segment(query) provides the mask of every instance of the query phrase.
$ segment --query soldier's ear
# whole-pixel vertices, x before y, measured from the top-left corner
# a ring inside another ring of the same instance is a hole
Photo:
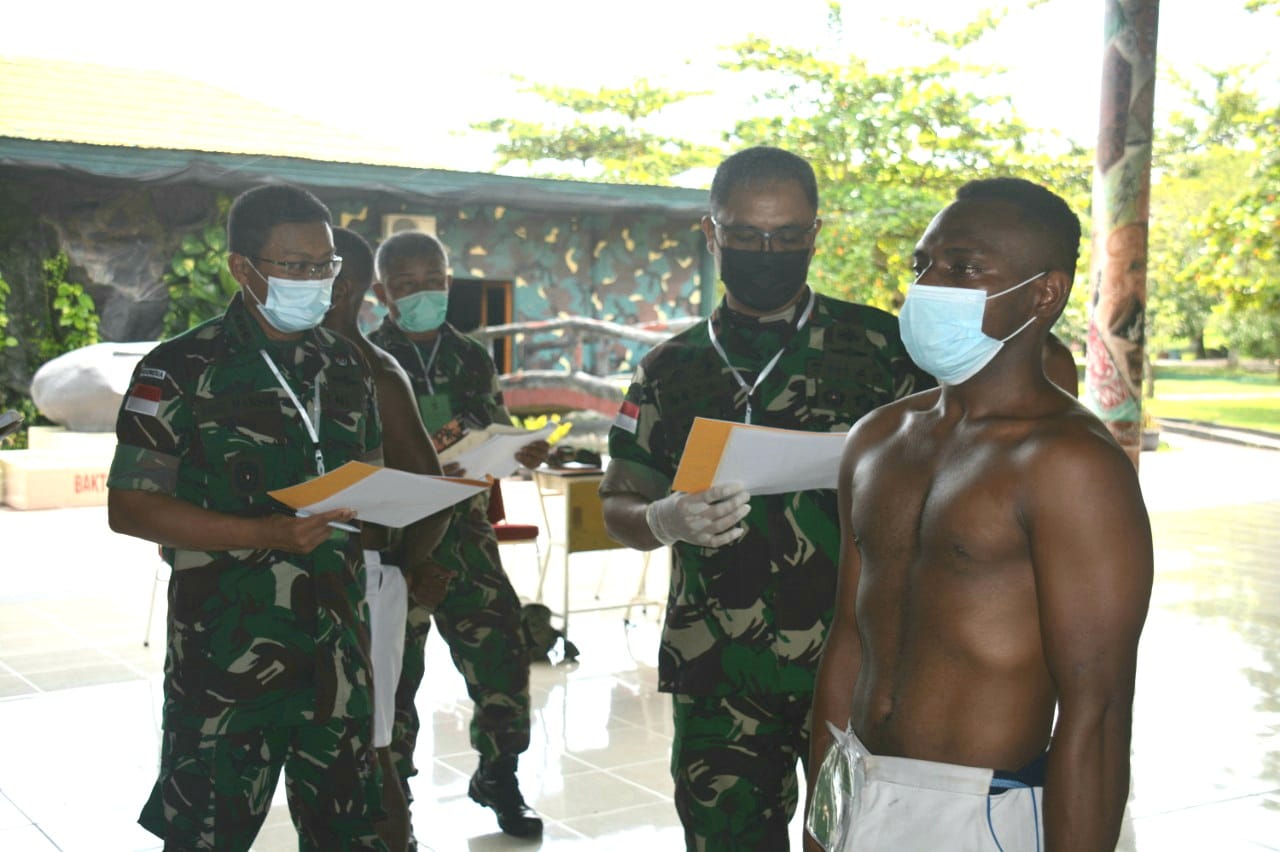
[[[701,220],[701,229],[707,242],[707,250],[714,254],[715,250],[715,243],[714,226],[710,215],[704,215]]]
[[[809,257],[811,260],[816,252],[817,237],[821,230],[822,229],[823,221],[820,217],[815,217],[814,236],[814,245],[810,248]]]
[[[398,309],[394,301],[390,296],[382,282],[375,281],[372,288],[375,295],[378,299],[388,310],[388,314],[392,321],[398,323],[400,317]]]
[[[257,282],[257,276],[245,256],[237,253],[231,253],[228,257],[228,268],[235,280],[243,287]]]

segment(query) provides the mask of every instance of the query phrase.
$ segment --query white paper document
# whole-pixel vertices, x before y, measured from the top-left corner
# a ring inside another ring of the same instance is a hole
[[[492,425],[482,430],[470,433],[460,441],[439,454],[442,463],[456,462],[461,466],[467,477],[474,478],[494,477],[501,478],[510,475],[521,466],[514,456],[522,447],[539,440],[546,440],[558,425],[553,423],[535,431],[529,431],[514,426]],[[480,436],[479,442],[472,439]]]
[[[753,496],[817,489],[837,488],[838,468],[845,441],[845,433],[820,433],[772,428],[697,417],[685,446],[672,488],[677,491],[696,492],[724,482],[741,482]]]
[[[476,480],[422,475],[356,462],[348,463],[325,475],[291,487],[269,492],[272,497],[300,512],[315,514],[335,509],[355,509],[357,519],[390,527],[402,527],[449,507],[489,488],[490,482]]]

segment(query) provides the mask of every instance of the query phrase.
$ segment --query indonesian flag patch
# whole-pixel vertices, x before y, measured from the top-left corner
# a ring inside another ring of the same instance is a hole
[[[158,386],[141,382],[137,382],[131,389],[125,403],[125,410],[134,413],[153,417],[157,415],[162,397],[162,389]]]
[[[622,404],[613,425],[632,434],[636,433],[638,426],[639,407],[633,402],[625,400]]]

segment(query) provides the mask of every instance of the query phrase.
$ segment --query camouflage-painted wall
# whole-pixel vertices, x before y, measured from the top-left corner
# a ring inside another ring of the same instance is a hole
[[[449,250],[454,278],[513,281],[513,322],[573,316],[584,316],[628,324],[659,322],[673,318],[702,315],[714,294],[714,267],[696,218],[637,212],[570,214],[486,206],[379,209],[340,201],[334,211],[360,216],[349,225],[376,243],[376,225],[384,216],[399,213],[435,216],[438,236]],[[590,341],[582,352],[582,369],[598,375],[630,372],[647,349],[633,344],[611,341]],[[548,333],[517,347],[516,369],[572,369],[571,354],[561,346],[538,346],[557,342],[559,333]]]
[[[709,312],[715,286],[714,268],[694,215],[657,212],[569,212],[507,208],[493,205],[463,207],[407,203],[376,193],[311,187],[332,209],[336,223],[346,222],[377,245],[383,216],[404,213],[435,216],[438,234],[450,251],[455,278],[513,281],[513,322],[579,315],[628,323],[652,322]],[[235,195],[238,188],[214,189],[198,181],[146,182],[85,177],[70,173],[3,168],[4,192],[0,194],[0,220],[22,224],[23,239],[9,237],[0,248],[0,271],[13,289],[8,300],[10,314],[20,317],[12,330],[22,334],[22,315],[33,312],[47,298],[40,275],[40,262],[62,250],[72,259],[69,278],[83,284],[99,310],[103,341],[158,339],[168,299],[163,276],[184,235],[217,219],[217,193]],[[582,369],[599,374],[631,371],[646,348],[634,344],[591,340],[582,350]],[[555,333],[515,346],[514,369],[569,369],[571,355],[563,348]],[[0,361],[0,382],[23,391],[30,381],[30,360],[11,350]]]
[[[435,216],[437,233],[450,251],[455,278],[512,281],[512,321],[582,316],[634,325],[708,313],[716,293],[716,274],[695,214],[657,211],[583,212],[405,201],[381,193],[311,187],[329,206],[337,223],[346,223],[377,244],[384,216],[403,214]],[[69,279],[82,283],[99,311],[104,342],[159,339],[168,299],[163,277],[184,235],[219,220],[215,202],[219,195],[233,196],[244,187],[212,187],[199,180],[133,180],[89,177],[67,171],[2,168],[0,179],[0,273],[10,285],[8,310],[21,345],[0,353],[0,386],[25,393],[32,373],[32,357],[25,347],[27,317],[47,310],[40,262],[65,250],[70,258]],[[576,366],[598,375],[631,372],[646,350],[645,345],[590,338],[578,348],[559,333],[544,333],[514,346],[512,367],[520,370],[569,370]]]

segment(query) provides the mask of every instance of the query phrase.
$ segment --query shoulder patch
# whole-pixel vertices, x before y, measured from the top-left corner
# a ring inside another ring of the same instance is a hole
[[[613,424],[616,427],[634,435],[637,431],[638,425],[639,406],[635,403],[630,401],[624,401],[621,406]]]
[[[148,367],[141,367],[139,370],[139,377],[163,381],[167,378],[167,374],[164,370]]]

